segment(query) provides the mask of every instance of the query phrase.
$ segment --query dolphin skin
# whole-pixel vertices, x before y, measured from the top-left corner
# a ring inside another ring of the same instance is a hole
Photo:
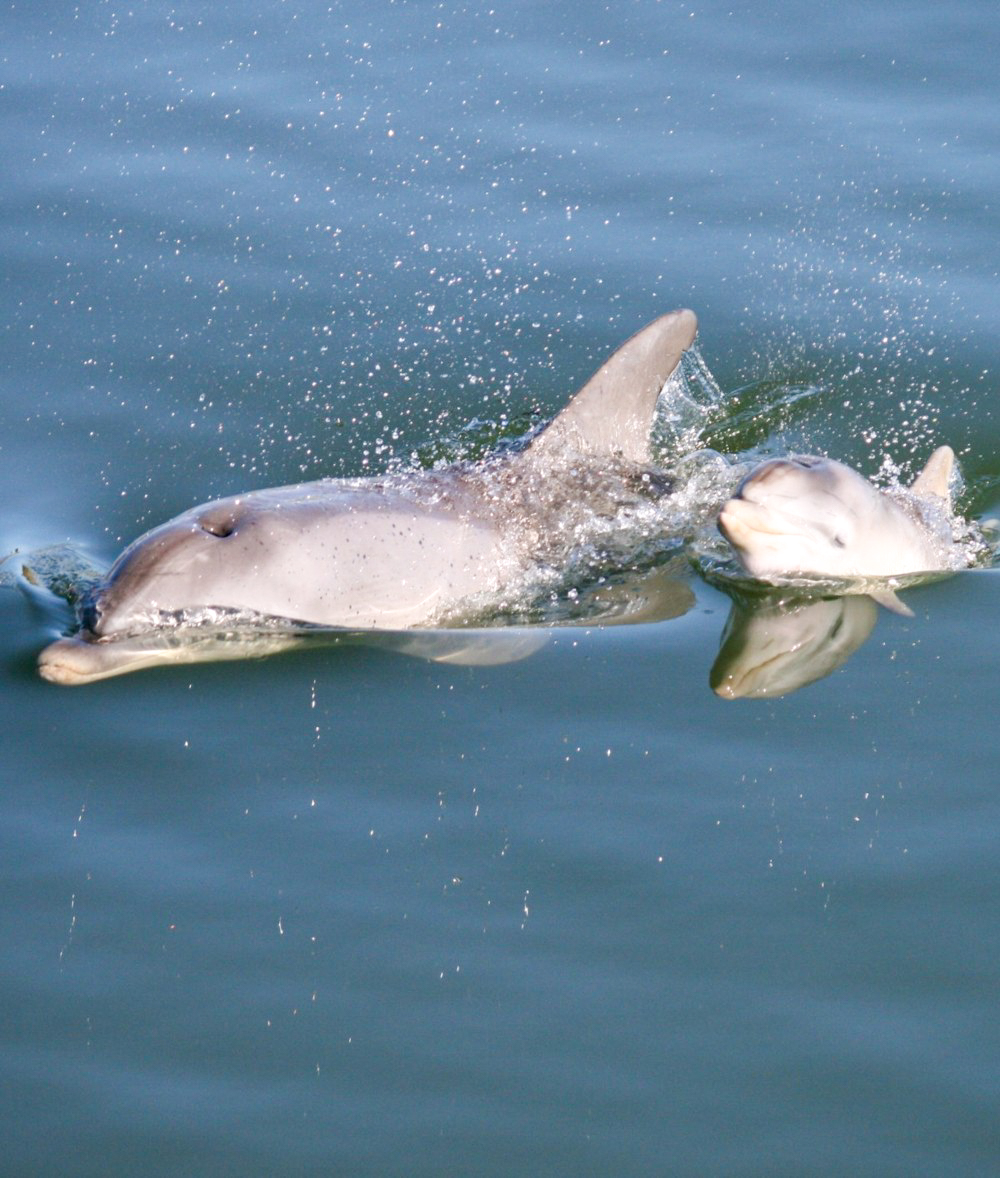
[[[756,580],[781,585],[797,579],[840,580],[895,577],[956,569],[968,562],[956,550],[950,527],[950,480],[955,456],[947,445],[936,449],[909,491],[897,494],[879,490],[850,467],[825,457],[795,456],[767,461],[751,471],[719,512],[718,526],[748,573]],[[880,596],[889,607],[902,608],[889,593]]]
[[[81,684],[161,661],[190,661],[181,641],[156,642],[153,659],[134,657],[144,637],[230,619],[272,618],[355,631],[405,630],[440,625],[517,584],[533,566],[567,559],[580,521],[614,517],[623,505],[663,494],[663,476],[651,473],[649,437],[659,393],[695,337],[698,323],[692,311],[680,310],[657,318],[619,348],[542,431],[520,452],[491,456],[481,463],[359,479],[333,479],[249,492],[198,506],[145,534],[128,547],[82,604],[80,633],[51,643],[38,657],[41,676],[58,684]]]

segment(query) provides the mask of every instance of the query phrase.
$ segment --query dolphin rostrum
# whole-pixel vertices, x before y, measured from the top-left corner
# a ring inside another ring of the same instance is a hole
[[[605,519],[610,527],[621,510],[664,493],[664,477],[652,471],[649,437],[659,393],[696,335],[697,321],[691,310],[678,310],[654,320],[619,348],[542,431],[519,452],[492,456],[481,463],[355,479],[331,479],[246,493],[199,505],[132,542],[82,604],[80,634],[54,642],[39,657],[40,674],[52,682],[76,685],[150,664],[127,657],[135,636],[261,617],[356,631],[398,631],[444,624],[510,592],[533,566],[551,565],[571,556],[581,530]]]
[[[949,486],[955,457],[946,445],[935,450],[920,475],[905,493],[882,492],[850,467],[825,457],[794,456],[766,461],[750,472],[719,512],[718,526],[748,573],[757,580],[780,585],[801,580],[855,580],[887,578],[955,569],[969,562],[956,550],[951,527]],[[890,591],[878,591],[862,585],[858,589],[894,609],[909,612]]]

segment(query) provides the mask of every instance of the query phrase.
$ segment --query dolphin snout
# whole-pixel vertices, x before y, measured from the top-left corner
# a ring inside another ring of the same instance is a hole
[[[721,533],[732,543],[738,547],[745,547],[753,536],[762,534],[771,535],[786,535],[786,528],[763,506],[741,497],[734,497],[724,504],[718,516],[717,525]]]

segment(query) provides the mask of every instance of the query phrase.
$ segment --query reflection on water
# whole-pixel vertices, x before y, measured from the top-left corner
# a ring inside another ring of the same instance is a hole
[[[752,598],[734,598],[721,640],[720,649],[708,679],[715,694],[728,699],[784,696],[826,676],[844,664],[869,637],[875,625],[878,606],[869,596],[849,596],[807,600],[773,596]]]

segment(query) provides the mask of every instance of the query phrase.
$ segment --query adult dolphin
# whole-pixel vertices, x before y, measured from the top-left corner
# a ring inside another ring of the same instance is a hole
[[[580,530],[604,519],[610,526],[623,509],[664,492],[663,477],[650,470],[649,436],[659,393],[697,334],[694,312],[678,310],[654,320],[618,349],[547,426],[519,453],[493,456],[482,463],[363,479],[334,479],[250,492],[199,506],[150,531],[127,548],[82,606],[80,634],[51,644],[39,656],[40,674],[54,683],[79,684],[149,665],[127,655],[136,635],[249,618],[276,618],[355,631],[403,630],[441,625],[503,595],[535,566],[563,561],[572,553]],[[183,646],[170,643],[174,661],[184,661]]]
[[[892,494],[878,489],[850,467],[825,457],[795,456],[767,461],[752,470],[719,512],[718,527],[734,549],[742,565],[753,578],[778,585],[801,580],[859,581],[957,569],[968,563],[968,558],[955,544],[951,526],[949,485],[954,462],[953,450],[944,445],[935,450],[920,475],[906,493]],[[890,591],[859,585],[859,589],[894,609],[909,612]]]

